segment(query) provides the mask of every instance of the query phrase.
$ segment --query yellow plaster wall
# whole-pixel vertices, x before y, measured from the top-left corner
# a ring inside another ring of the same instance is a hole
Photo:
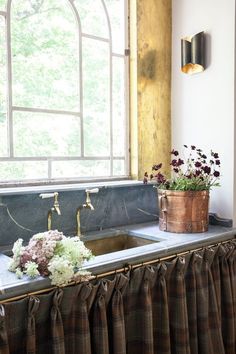
[[[130,61],[130,73],[131,93],[130,97],[131,129],[131,173],[132,177],[142,179],[145,171],[151,172],[151,167],[154,163],[163,162],[164,166],[163,171],[169,172],[169,167],[171,143],[171,75],[171,0],[130,0],[130,46],[131,50]]]

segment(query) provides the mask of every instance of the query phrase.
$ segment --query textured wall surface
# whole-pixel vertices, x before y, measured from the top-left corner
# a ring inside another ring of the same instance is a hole
[[[151,167],[154,163],[160,162],[164,162],[164,169],[169,172],[169,153],[171,146],[171,132],[170,119],[171,113],[170,109],[171,103],[171,30],[171,0],[138,0],[134,2],[131,0],[131,106],[131,163],[132,175],[142,178],[144,171],[150,171]],[[134,139],[138,139],[138,144],[135,145]],[[136,38],[134,33],[136,30]]]
[[[81,211],[81,228],[83,233],[94,230],[98,230],[143,222],[157,220],[157,204],[156,189],[151,185],[139,185],[137,186],[100,188],[99,193],[91,195],[91,199],[95,209],[96,210],[92,211],[85,209]],[[38,193],[26,193],[23,195],[0,196],[0,247],[11,244],[20,237],[27,241],[33,234],[47,230],[47,212],[52,207],[53,199],[41,199]],[[85,202],[85,193],[82,189],[81,190],[65,191],[59,192],[59,198],[61,213],[61,217],[53,213],[52,228],[63,231],[66,236],[75,235],[76,231],[76,208]]]

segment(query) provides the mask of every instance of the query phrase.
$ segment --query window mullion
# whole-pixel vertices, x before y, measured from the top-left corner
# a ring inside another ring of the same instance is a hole
[[[80,129],[81,149],[81,155],[83,158],[84,154],[84,133],[83,114],[83,81],[82,62],[82,31],[80,18],[77,10],[74,4],[74,0],[69,0],[70,3],[72,8],[75,15],[78,26],[78,32],[79,46],[78,50],[79,50],[78,56],[79,54],[79,72],[80,78],[79,76],[80,94]]]
[[[13,138],[13,120],[12,99],[12,66],[11,45],[11,28],[10,17],[11,1],[8,1],[7,5],[6,22],[6,30],[7,52],[7,92],[8,100],[7,105],[8,127],[8,153],[10,157],[13,157],[14,153]]]
[[[113,64],[112,57],[112,36],[111,25],[110,21],[109,16],[105,2],[102,0],[102,2],[105,12],[107,20],[109,31],[109,58],[110,84],[109,90],[110,102],[110,175],[113,176],[113,67],[112,62]]]
[[[125,55],[124,58],[125,72],[124,89],[125,111],[125,127],[124,125],[125,133],[125,175],[130,175],[130,134],[129,136],[130,126],[129,114],[130,110],[130,91],[129,80],[130,66],[129,68],[130,62],[130,55]],[[124,8],[125,30],[125,49],[129,49],[129,53],[130,53],[129,32],[129,1],[125,1],[124,4]]]

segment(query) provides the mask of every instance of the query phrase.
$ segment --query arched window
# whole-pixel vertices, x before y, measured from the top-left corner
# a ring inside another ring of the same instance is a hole
[[[127,111],[127,71],[128,61],[124,51],[127,46],[127,13],[125,0],[6,0],[0,0],[0,118],[0,179],[5,181],[22,180],[48,180],[98,178],[124,176],[128,176]]]

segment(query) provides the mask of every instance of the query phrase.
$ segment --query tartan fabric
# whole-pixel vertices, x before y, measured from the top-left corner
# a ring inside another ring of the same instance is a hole
[[[154,342],[153,337],[153,321],[152,310],[151,289],[156,278],[154,268],[152,267],[142,267],[131,272],[128,296],[126,300],[127,306],[126,310],[127,318],[126,326],[127,336],[127,353],[134,353],[153,354],[154,350],[153,346]]]
[[[89,282],[84,284],[78,284],[78,285],[69,287],[64,289],[64,294],[61,307],[62,311],[62,315],[64,330],[66,352],[72,354],[82,353],[91,354],[91,340],[87,301],[91,294],[92,290],[92,286]]]
[[[187,262],[188,260],[188,265],[186,269],[185,278],[186,296],[187,304],[188,324],[189,334],[189,338],[190,354],[198,354],[198,340],[197,317],[197,296],[196,292],[197,290],[196,279],[195,268],[199,266],[199,262],[201,262],[201,258],[198,253],[194,253],[186,257]]]
[[[12,302],[4,305],[5,311],[5,326],[8,338],[8,342],[9,350],[10,354],[12,353],[17,354],[22,354],[27,352],[26,343],[27,335],[28,305],[29,299],[25,297],[25,299]],[[2,349],[0,342],[0,354]]]
[[[171,346],[171,353],[190,354],[188,321],[187,312],[186,294],[184,277],[185,275],[185,259],[181,257],[178,257],[175,262],[171,262],[168,266],[170,268],[170,272],[167,281],[167,290],[168,298],[169,316],[170,338]]]
[[[152,293],[153,311],[153,327],[154,349],[154,354],[170,354],[171,352],[170,332],[169,323],[169,317],[168,300],[166,280],[167,265],[164,263],[158,265],[155,269],[157,276],[154,285]]]
[[[61,289],[56,289],[48,293],[0,305],[0,354],[236,354],[236,240],[231,240],[225,244],[195,252],[179,257],[167,262],[163,261],[151,266],[142,266],[123,274],[117,274],[113,277],[79,284]]]
[[[36,338],[35,325],[36,327],[35,320],[35,315],[38,310],[39,306],[39,299],[36,297],[31,296],[29,299],[28,308],[28,318],[27,329],[27,333],[26,350],[27,354],[36,354]]]
[[[52,291],[46,294],[36,295],[39,300],[39,306],[38,310],[35,314],[35,321],[36,327],[35,331],[36,335],[36,353],[39,354],[53,353],[52,341],[51,324],[51,311],[53,304],[53,299],[55,292],[56,291]]]
[[[0,353],[3,354],[10,354],[9,349],[8,339],[7,335],[6,324],[5,314],[5,310],[3,305],[0,305]]]
[[[108,327],[110,332],[109,341],[110,353],[117,354],[126,354],[126,335],[125,331],[124,308],[124,303],[123,299],[124,293],[128,284],[128,278],[122,274],[117,275],[117,280],[116,278],[114,293],[111,299],[111,305],[108,312]]]
[[[60,308],[60,307],[62,300],[63,295],[63,291],[62,289],[58,289],[55,293],[53,297],[53,305],[51,311],[51,327],[52,343],[52,347],[53,349],[52,354],[65,354],[65,347],[64,330],[61,313]]]
[[[109,340],[108,329],[107,310],[107,306],[111,297],[112,291],[114,288],[115,283],[115,279],[112,281],[107,280],[105,281],[101,280],[94,302],[91,312],[90,316],[91,320],[91,324],[92,339],[93,337],[92,344],[92,353],[97,354],[109,354]]]

